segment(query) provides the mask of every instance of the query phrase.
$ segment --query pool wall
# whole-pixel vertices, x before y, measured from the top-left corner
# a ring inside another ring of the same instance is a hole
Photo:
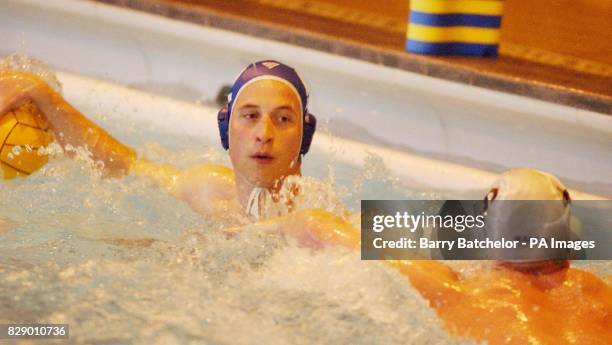
[[[311,111],[318,116],[322,130],[317,135],[315,145],[321,148],[333,147],[346,153],[338,156],[348,161],[359,162],[369,152],[380,154],[392,172],[436,188],[456,190],[486,188],[499,172],[511,167],[534,167],[556,174],[569,186],[587,193],[574,192],[574,198],[596,198],[595,194],[606,197],[612,196],[612,116],[451,82],[286,44],[86,1],[9,0],[0,3],[0,31],[3,37],[0,53],[22,52],[46,61],[54,68],[68,73],[60,73],[68,99],[78,105],[96,101],[102,107],[139,107],[134,115],[148,121],[164,121],[170,116],[182,116],[189,120],[172,122],[177,125],[170,130],[187,132],[194,135],[216,136],[214,108],[196,106],[193,101],[214,99],[220,87],[229,83],[246,64],[257,59],[272,58],[281,60],[298,68],[311,88]],[[105,87],[104,101],[88,99],[87,91]],[[151,93],[174,97],[152,97]]]

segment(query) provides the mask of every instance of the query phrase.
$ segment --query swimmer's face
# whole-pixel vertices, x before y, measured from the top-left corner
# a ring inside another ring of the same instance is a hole
[[[285,84],[275,80],[259,80],[245,87],[235,101],[230,119],[229,132],[229,152],[232,164],[236,172],[258,186],[271,188],[279,178],[300,173],[300,165],[298,158],[302,136],[302,117],[299,97]]]

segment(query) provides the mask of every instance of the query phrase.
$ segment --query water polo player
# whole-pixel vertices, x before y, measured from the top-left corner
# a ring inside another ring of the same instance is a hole
[[[51,127],[60,143],[89,147],[95,160],[103,160],[107,174],[118,175],[128,172],[153,178],[171,193],[186,201],[197,211],[207,213],[241,209],[256,216],[261,215],[261,206],[270,201],[285,177],[300,173],[301,164],[300,155],[307,152],[311,134],[307,134],[307,127],[314,133],[314,118],[307,114],[307,94],[302,82],[292,69],[272,60],[249,65],[239,76],[231,92],[227,109],[219,113],[219,127],[223,144],[229,151],[234,171],[218,165],[202,165],[181,173],[174,167],[161,165],[138,158],[133,150],[117,141],[71,106],[44,82],[32,74],[17,72],[1,72],[0,77],[0,116],[29,100],[45,115]],[[611,336],[609,326],[612,295],[610,287],[592,274],[570,268],[563,262],[550,266],[537,264],[529,271],[499,264],[495,269],[482,269],[468,276],[462,276],[440,262],[423,260],[387,262],[399,269],[436,310],[450,333],[456,336],[498,343],[583,344],[608,344]],[[341,217],[322,210],[311,209],[277,217],[272,217],[248,226],[249,231],[279,231],[290,234],[311,245],[335,244],[352,248],[359,248],[360,233]],[[497,186],[499,197],[512,195],[513,188],[523,185],[534,198],[565,198],[564,189],[541,177],[539,172],[520,173],[512,172],[504,175]],[[538,195],[544,189],[554,194]]]
[[[386,261],[400,270],[437,312],[450,334],[458,337],[487,341],[492,344],[609,344],[612,337],[612,330],[609,326],[612,315],[612,288],[595,275],[581,270],[569,268],[569,260],[562,258],[564,254],[541,249],[522,254],[529,260],[505,260],[486,262],[479,268],[471,261],[469,273],[460,274],[441,262],[428,260],[408,261]],[[524,235],[561,239],[572,236],[569,216],[570,198],[568,191],[555,176],[532,169],[515,169],[502,174],[487,194],[487,217],[492,219],[489,229],[493,237],[513,238]],[[524,226],[525,214],[511,203],[501,200],[546,200],[559,201],[542,204],[549,208],[536,217],[530,217],[528,226]],[[541,260],[545,257],[556,258],[551,260]],[[345,228],[339,224],[336,230]]]
[[[339,216],[319,209],[308,209],[275,217],[278,213],[264,214],[265,210],[274,209],[274,195],[287,176],[301,174],[301,157],[308,152],[316,126],[316,119],[307,111],[308,95],[305,85],[295,70],[279,62],[268,60],[251,64],[242,71],[235,81],[228,98],[228,104],[218,113],[218,122],[222,145],[228,150],[234,170],[224,166],[209,164],[195,166],[183,172],[172,166],[159,164],[138,157],[133,149],[121,143],[74,108],[55,90],[33,73],[14,71],[0,71],[0,116],[27,102],[32,102],[45,117],[60,143],[88,147],[94,160],[104,162],[104,174],[111,176],[119,176],[128,173],[151,178],[172,195],[187,202],[195,211],[204,214],[224,214],[245,213],[261,220],[258,224],[262,230],[282,231],[314,243],[352,246],[358,243],[359,233]],[[291,209],[291,200],[287,200],[286,208]]]
[[[441,262],[432,260],[400,261],[385,261],[406,276],[413,285],[438,313],[449,333],[457,337],[487,341],[492,344],[608,344],[612,336],[609,325],[612,309],[612,288],[596,276],[585,271],[569,268],[569,259],[544,260],[517,260],[486,262],[479,268],[474,263],[470,263],[472,272],[462,275]],[[500,236],[513,237],[517,233],[515,217],[522,217],[498,200],[557,200],[561,202],[549,204],[554,208],[532,223],[533,227],[526,229],[518,229],[519,235],[524,234],[523,230],[532,231],[538,236],[565,238],[570,230],[569,205],[569,192],[555,176],[531,169],[514,169],[503,174],[493,185],[487,196],[489,207],[488,214],[497,215],[492,231]],[[320,210],[309,210],[291,215],[302,227],[296,227],[293,222],[269,220],[247,227],[252,231],[280,231],[292,234],[318,246],[332,243],[355,249],[360,247],[359,231],[340,218]]]
[[[135,151],[119,142],[65,101],[61,95],[35,75],[27,72],[4,71],[0,76],[0,114],[4,114],[26,102],[32,102],[43,113],[51,127],[60,143],[87,147],[92,153],[94,159],[105,163],[105,173],[115,176],[130,173],[152,178],[174,195],[188,202],[193,209],[202,213],[213,213],[241,208],[251,215],[259,217],[264,203],[273,203],[273,194],[281,187],[283,179],[288,176],[301,174],[301,156],[308,152],[316,127],[316,118],[307,112],[308,94],[305,84],[294,69],[277,61],[266,60],[251,64],[242,71],[235,81],[228,96],[228,103],[219,113],[218,122],[222,145],[228,150],[234,170],[219,165],[204,165],[195,167],[183,172],[171,166],[157,164],[137,157]]]

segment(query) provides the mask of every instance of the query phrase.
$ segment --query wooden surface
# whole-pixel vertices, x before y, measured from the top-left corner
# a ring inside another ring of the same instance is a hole
[[[169,17],[237,31],[352,57],[441,78],[564,104],[612,115],[612,0],[506,0],[501,32],[500,55],[497,59],[465,57],[440,57],[422,56],[404,52],[405,36],[410,2],[398,0],[375,1],[367,0],[94,0],[156,13]]]
[[[507,44],[514,44],[550,52],[612,65],[612,0],[505,0],[501,34],[502,45]],[[330,0],[304,1],[286,0],[285,3],[298,2],[323,3],[339,7],[347,8],[364,13],[377,14],[394,22],[396,26],[393,31],[404,32],[403,24],[408,20],[409,1],[393,0],[380,2],[363,0]],[[402,37],[399,36],[396,43],[398,48],[402,48]],[[266,4],[266,0],[253,1]]]
[[[380,1],[356,0],[171,0],[174,2],[211,8],[263,20],[277,22],[355,40],[403,50],[406,23],[408,19],[409,1],[395,0]],[[501,34],[502,45],[518,45],[552,53],[565,55],[569,58],[577,58],[605,64],[612,68],[612,0],[540,0],[536,1],[516,0],[505,0]]]

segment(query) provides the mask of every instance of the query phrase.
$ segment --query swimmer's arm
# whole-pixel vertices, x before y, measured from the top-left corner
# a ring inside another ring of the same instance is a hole
[[[287,215],[262,221],[242,227],[226,229],[225,233],[231,235],[235,234],[247,229],[251,231],[270,233],[277,233],[281,232],[289,235],[295,238],[301,243],[308,246],[320,247],[327,245],[337,245],[351,249],[358,249],[360,245],[360,232],[343,218],[334,214],[321,209],[309,209],[298,211]]]
[[[72,106],[59,94],[40,78],[32,73],[25,72],[3,71],[0,75],[0,90],[3,94],[0,98],[0,115],[28,100],[32,100],[45,116],[55,134],[55,138],[62,145],[70,144],[75,147],[86,146],[91,152],[94,160],[102,161],[105,165],[105,171],[108,175],[117,176],[127,173],[136,157],[135,151],[114,138],[103,129],[94,123]]]
[[[261,232],[282,232],[295,237],[301,242],[309,245],[326,244],[339,245],[346,248],[355,250],[360,248],[360,231],[354,227],[344,218],[320,209],[310,209],[246,226],[248,229]],[[455,272],[449,267],[439,262],[431,260],[420,260],[416,261],[404,260],[387,260],[384,262],[396,268],[409,279],[412,285],[425,297],[432,303],[438,304],[450,301],[455,297],[459,298],[463,294],[461,285]],[[229,229],[227,233],[235,233],[239,229]]]
[[[462,294],[462,288],[457,275],[451,268],[439,262],[432,260],[387,260],[384,262],[398,269],[404,276],[408,277],[412,285],[433,303],[440,303],[447,300],[453,296]],[[300,224],[304,224],[309,233],[313,234],[320,240],[329,244],[342,246],[349,249],[359,249],[361,241],[360,230],[355,228],[344,218],[320,209],[310,209],[296,213],[293,219],[289,218],[282,220],[283,231],[289,233],[300,233]]]
[[[360,248],[361,242],[361,237],[360,230],[354,227],[344,218],[333,213],[320,209],[307,209],[288,216],[287,218],[282,221],[283,231],[290,234],[299,234],[305,231],[315,239],[326,244],[336,245],[355,250]]]

